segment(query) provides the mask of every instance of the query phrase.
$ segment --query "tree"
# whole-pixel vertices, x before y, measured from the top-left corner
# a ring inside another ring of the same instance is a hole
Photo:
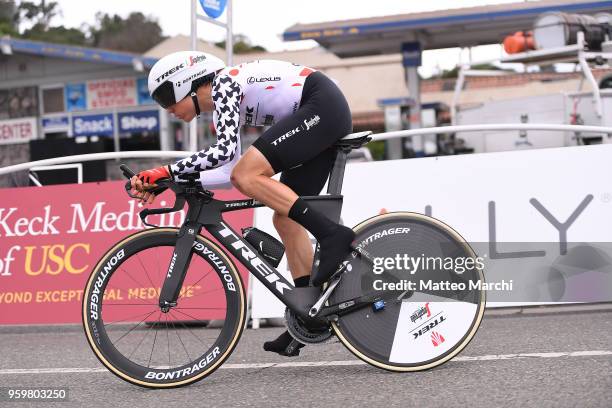
[[[87,44],[87,38],[85,33],[81,30],[73,28],[66,28],[62,26],[52,27],[45,29],[42,24],[37,24],[30,29],[25,30],[22,36],[24,38],[32,40],[63,44],[78,45],[82,46]]]
[[[51,20],[58,15],[61,15],[61,11],[57,2],[55,1],[48,2],[44,0],[41,0],[39,4],[29,1],[22,1],[18,7],[18,13],[20,22],[29,21],[35,26],[39,26],[39,30],[45,31],[49,28]]]
[[[250,39],[246,35],[240,34],[234,35],[233,52],[236,54],[243,54],[255,52],[265,52],[266,50],[265,48],[259,45],[252,45]],[[226,41],[216,42],[215,45],[221,48],[225,49],[226,45]]]
[[[40,0],[30,1],[14,1],[0,0],[0,35],[8,35],[21,38],[49,42],[76,45],[86,45],[122,51],[141,53],[146,51],[159,43],[163,39],[162,30],[157,21],[139,12],[132,12],[127,18],[100,12],[96,14],[96,23],[92,26],[84,25],[80,28],[67,28],[61,25],[51,25],[53,19],[62,14],[57,1]]]
[[[95,26],[91,28],[91,39],[93,46],[115,50],[142,53],[148,50],[156,45],[164,39],[161,28],[156,20],[139,12],[133,12],[125,19],[117,15],[111,15],[99,12],[95,15],[97,21]]]
[[[5,35],[9,35],[14,36],[18,35],[18,21],[17,8],[14,1],[6,1],[2,0],[4,1],[0,1],[0,36]]]
[[[68,29],[62,26],[51,26],[51,20],[62,13],[57,2],[41,0],[39,3],[31,1],[22,1],[18,5],[13,1],[0,1],[0,34],[34,40],[79,45],[85,45],[87,40],[86,34],[81,30],[72,28]],[[20,28],[25,25],[30,27],[20,32]]]

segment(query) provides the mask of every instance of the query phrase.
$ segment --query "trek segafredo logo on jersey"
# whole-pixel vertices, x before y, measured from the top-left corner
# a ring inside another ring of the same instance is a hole
[[[319,124],[320,120],[320,116],[316,115],[315,116],[308,120],[304,120],[305,128],[304,130],[308,131],[309,130]]]
[[[284,134],[280,137],[276,139],[271,143],[275,146],[276,146],[283,141],[292,136],[295,134],[299,133],[301,130],[302,126],[301,125],[297,127]]]
[[[247,125],[252,125],[254,121],[254,115],[255,107],[246,106],[245,123]]]
[[[273,141],[272,144],[276,146],[283,141],[296,134],[302,131],[307,131],[313,128],[318,125],[320,121],[320,117],[318,115],[314,115],[312,118],[304,120],[302,125],[300,125],[294,129],[291,130]]]

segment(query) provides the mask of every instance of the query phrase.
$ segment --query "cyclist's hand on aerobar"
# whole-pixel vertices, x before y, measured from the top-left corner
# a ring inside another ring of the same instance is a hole
[[[154,203],[155,195],[147,191],[149,189],[157,186],[157,181],[165,179],[171,179],[169,166],[162,166],[157,168],[141,171],[130,179],[132,188],[143,204],[149,204]]]

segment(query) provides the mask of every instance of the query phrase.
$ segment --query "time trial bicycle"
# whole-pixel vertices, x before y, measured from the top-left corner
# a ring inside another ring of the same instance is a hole
[[[205,378],[222,365],[236,347],[247,321],[247,298],[243,281],[229,253],[286,306],[285,316],[288,330],[296,340],[291,345],[323,343],[334,335],[357,357],[373,366],[392,371],[403,372],[430,369],[450,360],[462,350],[475,335],[484,313],[486,293],[476,283],[485,281],[480,267],[458,273],[438,263],[431,268],[423,268],[429,259],[475,259],[476,255],[468,243],[453,229],[437,219],[413,212],[395,212],[374,216],[356,225],[352,251],[323,288],[315,287],[296,288],[276,269],[284,251],[282,244],[262,231],[247,229],[239,233],[223,219],[222,213],[264,206],[253,199],[222,201],[193,180],[185,183],[161,181],[153,191],[157,195],[168,188],[176,195],[173,208],[144,209],[139,213],[143,223],[152,227],[124,238],[105,253],[93,269],[85,288],[82,307],[82,320],[87,340],[96,356],[106,368],[124,380],[143,387],[162,388],[184,386]],[[340,221],[343,179],[348,153],[370,141],[370,131],[349,135],[337,142],[335,162],[329,176],[327,195],[302,197],[333,220]],[[158,227],[147,222],[147,216],[180,212],[187,204],[187,212],[181,228]],[[415,254],[424,261],[420,269],[407,272],[401,265],[407,254]],[[434,288],[441,282],[463,285],[464,290]],[[122,164],[123,174],[129,179],[135,174]],[[318,266],[318,246],[312,268],[315,274]],[[202,322],[217,322],[216,327],[204,327]],[[129,181],[125,186],[129,196],[131,189]]]

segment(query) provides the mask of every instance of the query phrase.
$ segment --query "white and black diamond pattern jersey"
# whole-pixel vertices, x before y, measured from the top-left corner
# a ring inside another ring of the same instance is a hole
[[[188,174],[210,170],[229,163],[235,164],[240,153],[239,129],[242,125],[259,126],[268,126],[296,112],[299,108],[305,80],[314,70],[304,66],[276,60],[258,60],[223,69],[215,78],[212,85],[212,96],[214,107],[213,120],[217,135],[217,142],[210,147],[172,165],[171,169],[176,179],[180,180]],[[216,184],[225,180],[211,180],[213,174],[204,174],[201,181],[205,185]],[[225,172],[215,174],[226,175],[230,172]]]

